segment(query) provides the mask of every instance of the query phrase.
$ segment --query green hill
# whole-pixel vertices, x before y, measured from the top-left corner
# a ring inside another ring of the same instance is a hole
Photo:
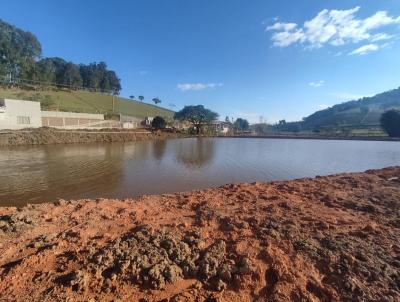
[[[56,89],[52,90],[28,90],[17,88],[0,88],[0,98],[9,98],[36,101],[41,102],[42,109],[47,110],[54,110],[74,112],[93,113],[100,113],[105,114],[113,112],[113,96],[108,94],[93,92]],[[170,110],[153,105],[123,98],[116,96],[114,99],[114,112],[126,115],[141,118],[148,117],[153,117],[157,115],[170,119],[173,117],[174,112]]]
[[[378,126],[380,122],[379,121],[381,114],[390,109],[395,108],[400,109],[400,88],[378,94],[372,97],[367,97],[357,100],[351,101],[336,105],[324,110],[318,111],[303,119],[302,128],[310,130],[318,127],[337,126],[354,126],[361,127]]]

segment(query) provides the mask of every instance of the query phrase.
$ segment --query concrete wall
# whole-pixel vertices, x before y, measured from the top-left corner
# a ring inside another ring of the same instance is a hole
[[[120,115],[120,120],[122,124],[122,127],[126,129],[135,129],[140,127],[142,121],[143,120],[135,117]]]
[[[104,115],[100,114],[75,113],[69,112],[42,111],[42,125],[50,127],[66,129],[97,129],[107,127],[105,128],[117,126],[115,123],[109,123],[109,121],[104,121]]]
[[[103,114],[99,114],[79,113],[70,112],[54,111],[42,111],[42,117],[50,117],[69,118],[74,118],[87,119],[100,120],[104,120],[104,116]]]
[[[40,103],[38,102],[8,99],[0,99],[0,129],[14,129],[33,128],[37,128],[42,126],[41,115]]]

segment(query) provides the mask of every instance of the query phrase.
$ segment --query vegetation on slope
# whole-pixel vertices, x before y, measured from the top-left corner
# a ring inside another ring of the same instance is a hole
[[[378,94],[372,97],[365,97],[361,99],[338,104],[326,109],[318,111],[306,117],[301,121],[293,122],[287,122],[284,120],[279,121],[279,123],[273,125],[261,124],[252,125],[252,129],[258,133],[262,134],[266,134],[274,132],[289,132],[293,133],[306,132],[312,132],[330,135],[341,135],[348,136],[352,135],[365,136],[384,136],[386,135],[381,126],[380,120],[382,115],[386,112],[392,109],[400,109],[400,88]]]
[[[135,101],[117,97],[121,89],[120,80],[114,71],[108,69],[106,63],[102,62],[85,65],[68,62],[61,58],[41,58],[42,47],[35,35],[0,20],[0,97],[37,101],[41,103],[41,109],[77,112],[106,114],[113,113],[133,116],[140,118],[159,115],[167,119],[173,118],[173,111]],[[152,100],[157,104],[161,102],[158,98]],[[142,95],[139,99],[143,100]]]
[[[95,113],[100,113],[105,114],[113,112],[140,118],[148,117],[161,116],[167,119],[171,119],[174,113],[173,111],[155,106],[150,104],[142,103],[134,100],[130,100],[107,94],[95,92],[67,90],[62,89],[46,90],[25,90],[18,88],[0,88],[0,98],[8,98],[28,100],[41,102],[42,109],[47,110],[54,110],[74,112]],[[114,99],[114,112],[113,109],[113,97]]]
[[[335,105],[327,109],[315,112],[315,113],[303,119],[302,126],[303,129],[313,129],[316,127],[350,125],[378,125],[382,114],[389,109],[400,108],[400,88],[378,94],[372,97],[366,97],[358,100],[346,102],[341,104]]]

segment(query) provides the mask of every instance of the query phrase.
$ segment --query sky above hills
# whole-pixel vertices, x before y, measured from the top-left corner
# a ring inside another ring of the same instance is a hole
[[[58,56],[77,63],[86,63],[104,61],[120,76],[123,88],[122,96],[143,95],[148,102],[154,97],[160,97],[163,106],[177,111],[185,105],[202,104],[219,113],[222,119],[226,116],[247,118],[252,122],[264,121],[275,122],[280,119],[297,120],[327,106],[400,87],[400,0],[334,1],[300,0],[296,1],[197,0],[95,1],[55,1],[3,0],[0,4],[0,18],[20,28],[33,32],[41,42],[44,57]]]

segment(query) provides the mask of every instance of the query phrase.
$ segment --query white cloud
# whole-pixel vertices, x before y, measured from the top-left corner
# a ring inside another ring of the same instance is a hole
[[[178,89],[182,91],[198,91],[208,89],[214,89],[220,87],[224,86],[223,85],[222,83],[178,83],[177,86]]]
[[[141,70],[139,73],[140,76],[143,76],[148,74],[149,72],[146,70]]]
[[[271,26],[269,26],[268,25],[267,30],[279,30],[290,31],[296,28],[297,26],[297,24],[293,23],[285,23],[277,22]]]
[[[319,104],[318,107],[319,110],[323,110],[328,108],[331,106],[324,104]]]
[[[324,80],[321,80],[316,82],[311,82],[310,81],[309,86],[317,88],[322,86],[326,83],[325,82]]]
[[[392,39],[394,36],[384,32],[373,32],[389,25],[400,24],[400,17],[390,17],[386,11],[379,11],[367,18],[363,19],[357,19],[355,15],[360,9],[359,5],[357,7],[347,10],[329,10],[325,9],[320,12],[313,18],[304,22],[303,26],[293,23],[287,23],[277,22],[272,25],[267,27],[265,31],[272,31],[272,42],[275,47],[286,47],[296,43],[302,45],[308,49],[320,48],[326,45],[338,46],[353,43],[358,43],[364,41],[374,42]]]
[[[369,53],[372,52],[379,50],[379,45],[375,44],[367,44],[369,45],[365,45],[358,48],[349,53],[349,55],[364,55]]]
[[[393,36],[395,35],[391,35],[384,33],[380,33],[375,35],[374,35],[372,39],[371,40],[372,42],[376,42],[385,40],[389,40],[395,37]]]

